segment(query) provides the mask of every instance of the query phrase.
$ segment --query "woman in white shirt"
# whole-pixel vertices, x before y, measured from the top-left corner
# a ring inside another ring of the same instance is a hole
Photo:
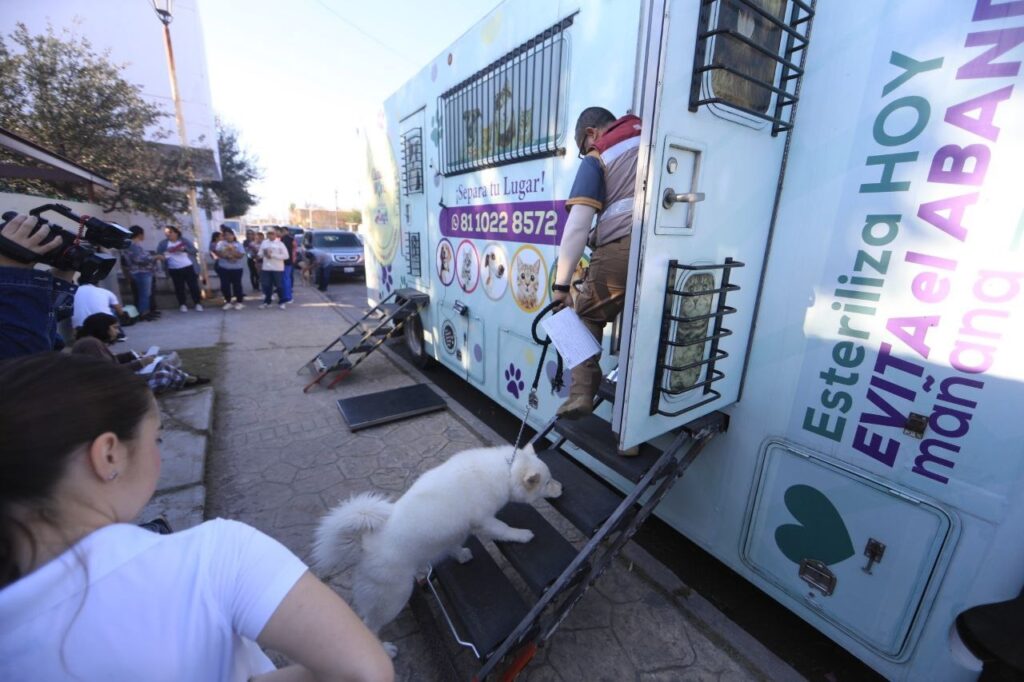
[[[279,239],[277,232],[272,227],[261,245],[258,253],[262,260],[261,283],[265,301],[260,306],[261,310],[267,308],[271,305],[273,292],[277,290],[280,310],[286,309],[286,301],[283,286],[284,279],[285,262],[289,257],[288,249]]]
[[[182,239],[182,233],[178,227],[167,225],[164,230],[166,238],[159,243],[157,249],[157,253],[165,256],[168,273],[172,280],[181,312],[187,312],[185,293],[186,286],[193,301],[196,311],[203,311],[197,274],[196,249],[193,245]]]
[[[47,353],[0,363],[0,525],[0,680],[261,680],[393,680],[393,670],[383,647],[339,597],[309,573],[304,564],[280,543],[244,524],[218,519],[171,535],[158,535],[131,524],[154,492],[160,469],[160,413],[144,379],[95,357]],[[298,665],[278,671],[255,643],[282,652]]]

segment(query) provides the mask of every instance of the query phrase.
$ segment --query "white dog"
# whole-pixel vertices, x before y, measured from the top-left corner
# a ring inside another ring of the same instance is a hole
[[[410,597],[416,576],[425,572],[427,566],[450,555],[461,563],[472,560],[472,552],[462,545],[471,532],[481,538],[524,543],[534,538],[530,530],[513,528],[494,517],[508,502],[534,503],[543,497],[559,497],[562,484],[552,479],[548,468],[529,445],[514,454],[512,446],[465,450],[420,476],[408,491],[393,503],[377,493],[360,493],[334,508],[321,521],[315,533],[313,551],[314,565],[321,570],[342,570],[355,564],[352,606],[375,635],[398,615]],[[398,648],[387,642],[384,648],[394,657]]]

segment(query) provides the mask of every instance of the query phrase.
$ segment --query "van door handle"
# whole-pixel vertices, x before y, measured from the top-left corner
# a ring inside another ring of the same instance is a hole
[[[676,202],[685,203],[695,203],[705,200],[705,194],[701,192],[681,193],[676,193],[673,188],[667,188],[663,196],[663,207],[667,209],[672,207]]]

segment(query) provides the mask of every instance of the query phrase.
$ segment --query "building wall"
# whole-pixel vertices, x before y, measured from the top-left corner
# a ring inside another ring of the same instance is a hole
[[[63,0],[3,0],[0,15],[0,30],[6,37],[19,23],[24,23],[32,34],[44,33],[50,24],[58,34],[65,28],[88,38],[97,53],[109,50],[109,57],[114,63],[125,64],[124,75],[128,81],[140,85],[145,97],[163,108],[169,115],[163,125],[173,136],[162,141],[176,144],[178,140],[163,35],[163,27],[148,0],[106,0],[88,3],[74,3]],[[201,21],[196,0],[177,0],[174,4],[174,18],[170,26],[180,93],[190,146],[211,148],[216,155],[216,133]]]

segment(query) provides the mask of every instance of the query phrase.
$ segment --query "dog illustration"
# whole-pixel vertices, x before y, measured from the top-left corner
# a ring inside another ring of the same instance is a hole
[[[353,578],[353,607],[375,635],[398,615],[410,597],[416,576],[425,572],[428,566],[450,555],[462,564],[472,560],[472,552],[462,545],[472,532],[484,540],[526,543],[534,537],[530,530],[510,527],[494,515],[509,502],[534,503],[545,497],[559,497],[562,485],[551,477],[549,469],[529,445],[515,452],[512,446],[470,449],[459,453],[420,476],[395,503],[376,493],[357,494],[328,512],[316,529],[312,554],[315,567],[324,572],[355,567]],[[391,657],[398,653],[394,643],[383,643]]]
[[[491,252],[484,255],[483,267],[485,272],[485,287],[490,288],[494,280],[504,277],[505,267],[503,264],[499,264],[496,252]]]
[[[444,275],[451,274],[450,262],[452,258],[452,255],[450,249],[443,246],[440,250],[440,272],[439,274],[442,280],[445,280]]]

